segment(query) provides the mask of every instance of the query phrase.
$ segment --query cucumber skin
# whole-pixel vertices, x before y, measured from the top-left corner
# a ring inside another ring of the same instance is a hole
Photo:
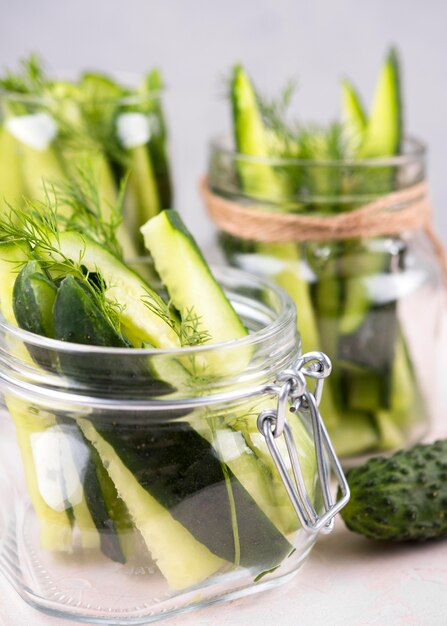
[[[236,65],[233,70],[231,89],[231,95],[234,139],[237,151],[244,155],[269,158],[270,154],[266,128],[259,109],[255,91],[248,76],[242,66]],[[246,195],[264,198],[268,201],[275,201],[280,204],[290,193],[290,184],[287,180],[280,178],[277,171],[268,163],[258,162],[251,163],[242,161],[238,165],[238,173],[241,183],[241,187]]]
[[[15,319],[18,326],[29,332],[48,337],[54,337],[53,309],[57,291],[57,287],[48,277],[36,260],[27,263],[20,271],[14,283],[12,298],[12,303]],[[53,369],[55,362],[55,356],[49,351],[36,345],[28,344],[26,348],[36,363],[45,369]]]
[[[40,249],[35,250],[45,259],[50,258],[55,261],[62,260],[64,255],[76,263],[82,257],[82,265],[90,272],[99,272],[108,286],[104,295],[108,301],[114,303],[119,302],[126,305],[120,313],[120,320],[123,326],[131,331],[132,335],[140,338],[139,347],[142,341],[148,341],[156,348],[175,348],[180,347],[179,339],[170,324],[161,319],[158,315],[152,314],[142,301],[142,297],[150,297],[154,304],[162,303],[159,295],[142,279],[140,275],[130,269],[122,262],[101,246],[85,235],[76,232],[66,231],[59,234],[57,238],[50,238],[55,248],[61,248],[62,257],[58,257],[57,253],[51,254]]]
[[[152,108],[159,125],[159,132],[152,135],[149,140],[148,147],[156,179],[161,209],[168,209],[172,207],[172,203],[173,193],[168,152],[168,132],[163,107],[161,101],[155,97]],[[150,94],[152,92],[158,93],[164,89],[164,84],[162,76],[159,69],[155,68],[146,76],[142,92]]]
[[[214,277],[200,249],[178,213],[172,209],[164,211],[147,222],[141,229],[147,248],[153,257],[156,269],[167,289],[173,304],[182,316],[192,312],[198,316],[201,328],[209,333],[209,338],[203,343],[218,343],[246,336],[248,332],[232,306],[223,290]],[[233,368],[247,366],[247,355],[242,348],[239,357],[234,358]]]
[[[101,489],[100,482],[106,472],[95,448],[88,442],[75,422],[64,418],[57,418],[62,430],[69,442],[73,459],[77,468],[83,470],[81,478],[86,503],[98,532],[101,550],[104,555],[116,562],[125,563],[126,559],[120,544],[117,526],[118,520],[113,518],[111,514],[114,504],[113,502],[107,502]]]
[[[57,287],[46,275],[37,261],[29,261],[20,271],[14,283],[13,296],[13,308],[15,317],[19,326],[28,331],[37,334],[49,337],[53,337],[54,333],[54,328],[52,311],[57,291]]]
[[[95,423],[96,429],[103,439],[109,443],[142,487],[164,507],[200,542],[207,546],[211,552],[228,561],[235,562],[235,547],[231,511],[223,465],[218,459],[212,446],[187,423],[146,425],[144,429],[132,423],[127,425],[124,420],[113,428]],[[227,466],[226,470],[235,505],[240,545],[240,566],[269,568],[279,565],[294,548],[275,527]]]
[[[349,470],[346,475],[351,491],[351,498],[347,506],[342,510],[341,515],[349,529],[371,539],[393,541],[422,541],[441,538],[447,536],[447,440],[439,440],[431,444],[419,444],[408,450],[399,451],[390,458],[375,457],[363,465]]]
[[[163,381],[156,379],[150,374],[147,361],[144,357],[138,358],[131,354],[114,355],[104,360],[103,354],[90,353],[88,360],[82,353],[60,351],[59,364],[65,375],[75,378],[78,383],[85,384],[93,393],[96,386],[101,393],[106,389],[109,397],[124,397],[130,390],[133,397],[137,391],[141,398],[167,394],[173,391],[173,387]],[[59,288],[54,307],[54,335],[56,339],[72,343],[104,347],[129,348],[130,344],[111,324],[93,300],[93,294],[88,293],[88,288],[69,274],[62,282]],[[186,411],[178,411],[176,415],[181,417]]]
[[[88,344],[115,347],[129,347],[129,345],[108,321],[94,301],[94,295],[87,293],[87,288],[71,275],[67,275],[62,281],[57,294],[54,306],[54,331],[56,339],[73,343]]]
[[[400,89],[400,74],[399,59],[395,50],[391,49],[384,63],[375,92],[373,104],[363,141],[357,156],[361,158],[370,158],[391,156],[400,153],[403,131],[402,100]]]

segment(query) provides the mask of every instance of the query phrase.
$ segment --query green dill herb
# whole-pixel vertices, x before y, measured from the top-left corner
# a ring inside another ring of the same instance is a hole
[[[120,259],[123,255],[122,249],[117,236],[117,230],[122,221],[122,211],[127,178],[122,180],[118,196],[114,204],[108,204],[104,207],[99,194],[99,185],[90,159],[87,158],[76,166],[76,180],[59,181],[53,185],[52,190],[58,205],[70,208],[67,218],[62,211],[59,218],[65,226],[64,230],[73,230],[80,233],[88,232],[90,237]]]
[[[84,284],[89,291],[95,303],[113,326],[119,331],[120,327],[120,315],[123,309],[119,303],[106,297],[107,287],[98,269],[91,275],[82,263],[85,250],[81,250],[78,259],[72,259],[65,255],[61,249],[59,236],[62,231],[60,216],[58,212],[59,206],[54,195],[45,187],[46,202],[33,201],[25,199],[25,209],[18,210],[11,207],[9,213],[0,215],[0,238],[5,241],[27,243],[30,248],[30,259],[36,259],[47,273],[57,280],[66,276],[71,275]]]
[[[209,341],[211,337],[208,331],[200,328],[201,324],[200,316],[197,315],[192,308],[186,310],[181,314],[180,318],[173,313],[171,302],[166,303],[159,297],[154,294],[149,293],[142,297],[142,301],[147,308],[153,313],[162,319],[165,323],[169,325],[179,338],[181,346],[192,346],[201,345]]]
[[[20,60],[20,69],[15,73],[9,70],[6,71],[4,76],[0,78],[0,89],[11,93],[39,95],[43,90],[44,86],[47,82],[47,78],[41,61],[37,54],[33,53],[27,58]]]

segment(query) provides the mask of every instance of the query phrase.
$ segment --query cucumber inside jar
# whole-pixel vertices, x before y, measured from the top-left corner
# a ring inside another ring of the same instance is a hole
[[[328,354],[334,366],[323,397],[322,410],[336,449],[344,457],[401,447],[425,419],[427,411],[401,319],[400,311],[402,300],[420,287],[420,282],[410,285],[412,259],[406,239],[399,236],[317,241],[270,241],[266,232],[257,242],[222,233],[219,239],[227,259],[233,265],[271,277],[292,296],[297,306],[298,326],[305,350],[318,349]],[[211,190],[260,212],[265,211],[322,217],[350,211],[406,185],[406,170],[391,158],[403,153],[403,109],[399,63],[396,51],[391,49],[382,67],[370,111],[366,111],[354,86],[345,79],[342,84],[342,121],[325,127],[290,120],[285,111],[291,95],[288,90],[276,101],[267,100],[258,94],[241,65],[234,67],[230,93],[235,151],[230,158],[228,149],[219,157],[219,147],[214,148],[209,177]]]
[[[172,191],[168,145],[168,132],[162,101],[163,79],[159,70],[154,67],[133,88],[99,72],[85,72],[73,80],[62,80],[49,75],[40,59],[34,55],[21,61],[19,70],[5,72],[0,76],[2,120],[0,124],[0,209],[7,212],[11,206],[24,208],[23,198],[45,202],[47,194],[53,184],[85,186],[85,179],[79,167],[80,162],[88,165],[94,173],[95,186],[86,191],[99,195],[103,220],[113,224],[117,216],[110,209],[121,186],[123,177],[128,177],[128,183],[122,198],[122,222],[117,229],[124,257],[133,258],[145,252],[139,228],[150,217],[172,206]]]
[[[82,412],[47,409],[45,415],[32,403],[7,403],[18,432],[28,488],[41,528],[44,549],[73,551],[79,529],[85,550],[101,551],[105,557],[121,563],[131,561],[142,544],[173,590],[196,585],[215,573],[239,567],[259,576],[280,566],[294,550],[293,533],[300,527],[280,478],[267,460],[267,445],[252,439],[257,415],[243,404],[228,416],[229,408],[143,411],[113,404],[114,408],[85,408]],[[143,230],[165,289],[160,293],[116,256],[107,245],[82,234],[65,230],[67,224],[53,205],[44,208],[34,207],[25,219],[19,212],[0,220],[2,276],[1,308],[8,321],[58,340],[51,360],[44,361],[31,350],[23,358],[34,360],[34,366],[69,381],[80,394],[112,402],[118,398],[161,401],[179,393],[176,385],[206,384],[209,390],[222,374],[243,372],[252,358],[252,351],[244,348],[238,358],[223,360],[205,354],[197,370],[181,350],[245,337],[247,330],[215,278],[178,214],[172,211],[154,217]],[[318,499],[315,483],[316,463],[313,446],[304,426],[295,426],[306,457],[304,476],[311,494]],[[60,494],[48,503],[35,475],[47,472],[50,455],[52,475],[60,486]],[[162,367],[156,367],[147,353],[132,354],[134,348],[148,347],[174,350]],[[31,442],[37,429],[47,436],[44,444],[51,447],[57,436],[57,453],[34,455]],[[51,537],[56,512],[65,536]],[[51,291],[53,304],[41,296],[41,286]],[[111,357],[96,348],[119,349]],[[93,348],[89,354],[78,349],[83,345]],[[26,314],[20,309],[26,301]]]

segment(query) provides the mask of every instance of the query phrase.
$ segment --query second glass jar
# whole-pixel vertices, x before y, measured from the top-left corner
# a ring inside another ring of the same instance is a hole
[[[229,264],[272,278],[293,297],[298,310],[298,326],[303,339],[303,350],[320,349],[329,355],[334,365],[329,387],[325,390],[324,413],[331,437],[338,453],[346,458],[399,448],[417,441],[427,431],[432,403],[427,391],[433,391],[432,380],[425,380],[426,369],[419,365],[434,355],[436,344],[435,327],[439,310],[441,269],[432,244],[422,229],[410,231],[405,230],[397,235],[315,241],[261,242],[219,232],[220,246]],[[208,179],[209,192],[253,210],[314,216],[328,216],[356,209],[393,191],[414,187],[425,180],[425,149],[419,142],[407,140],[404,155],[387,159],[352,162],[265,159],[237,154],[223,138],[211,143]],[[288,181],[289,185],[272,184],[280,180]]]

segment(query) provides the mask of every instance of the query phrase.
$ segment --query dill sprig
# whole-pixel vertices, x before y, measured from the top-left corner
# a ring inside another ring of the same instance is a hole
[[[178,334],[182,345],[186,345],[191,346],[204,344],[212,338],[209,332],[201,327],[202,323],[201,318],[191,307],[182,312],[181,317],[181,325],[180,323]]]
[[[273,98],[265,96],[252,84],[257,103],[264,125],[269,156],[284,158],[314,160],[330,160],[339,161],[348,158],[349,150],[346,142],[345,131],[341,123],[334,122],[324,125],[308,123],[304,124],[295,116],[290,113],[291,105],[297,89],[297,79],[290,79],[285,85],[277,96]],[[231,97],[231,84],[229,80],[230,92]]]
[[[176,316],[173,310],[171,302],[166,302],[161,298],[152,293],[149,293],[142,297],[142,301],[147,308],[153,313],[162,319],[177,334],[181,346],[191,346],[202,345],[211,339],[210,333],[201,327],[201,317],[191,308],[185,309],[180,315],[180,317]]]
[[[18,71],[5,70],[4,76],[0,76],[0,89],[6,93],[40,97],[44,98],[43,108],[50,113],[57,125],[58,133],[56,141],[62,152],[70,157],[70,152],[78,155],[84,152],[94,153],[98,151],[106,155],[119,166],[125,169],[128,165],[128,156],[125,150],[120,144],[116,135],[115,123],[119,106],[118,97],[126,91],[111,79],[105,80],[102,75],[97,75],[98,84],[95,90],[95,81],[89,81],[87,87],[84,83],[84,76],[76,82],[63,82],[50,80],[45,71],[41,59],[34,53],[27,58],[21,59]],[[27,113],[27,106],[23,103],[9,103],[17,114]],[[104,98],[103,89],[108,89],[109,98]],[[35,112],[34,104],[30,112]]]
[[[311,124],[301,128],[298,137],[300,158],[310,160],[330,160],[337,161],[344,160],[347,156],[348,152],[343,125],[337,122],[333,122],[326,126]]]
[[[265,125],[268,132],[268,138],[272,155],[292,158],[297,156],[298,137],[300,127],[297,121],[289,119],[289,112],[291,104],[297,88],[297,83],[296,79],[290,79],[281,91],[278,97],[274,98],[268,98],[256,91],[256,96],[259,108]]]
[[[107,205],[107,216],[104,215],[105,210],[98,191],[99,187],[97,178],[95,174],[91,160],[87,158],[77,164],[75,168],[75,180],[58,181],[53,183],[52,192],[58,205],[69,208],[68,216],[64,218],[64,213],[60,213],[59,218],[64,225],[66,230],[73,230],[81,233],[88,232],[90,238],[103,246],[118,258],[122,258],[123,252],[117,236],[117,230],[122,221],[122,213],[126,183],[126,177],[121,182],[120,189],[115,203]]]
[[[115,122],[118,111],[118,104],[112,102],[105,102],[96,103],[87,101],[82,97],[82,93],[71,95],[65,108],[62,98],[50,103],[51,114],[58,126],[58,141],[64,154],[77,156],[87,153],[104,155],[121,168],[126,169],[129,163],[129,156],[119,142],[116,133]],[[91,115],[93,108],[100,106],[102,115]]]
[[[41,61],[39,57],[33,53],[27,58],[20,60],[20,70],[14,73],[10,70],[6,70],[4,76],[0,78],[0,89],[11,93],[28,94],[38,95],[42,93],[44,86],[48,81]]]
[[[101,275],[100,269],[95,268],[95,272],[90,272],[83,264],[83,258],[85,254],[85,247],[81,249],[77,259],[72,259],[65,255],[60,246],[61,221],[57,199],[45,186],[45,201],[32,201],[24,198],[25,206],[19,210],[9,205],[9,213],[5,213],[0,216],[0,238],[5,241],[25,243],[29,246],[29,258],[38,260],[43,269],[57,280],[71,275],[84,284],[89,291],[93,300],[112,326],[120,333],[120,318],[123,308],[116,300],[106,297],[107,286]]]

